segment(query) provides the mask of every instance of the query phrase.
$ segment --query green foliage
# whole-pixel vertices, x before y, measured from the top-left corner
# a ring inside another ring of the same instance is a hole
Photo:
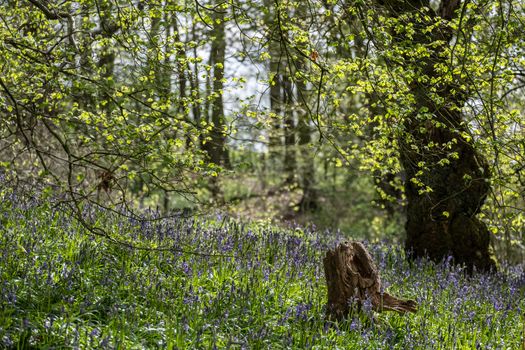
[[[430,195],[435,190],[427,181],[435,169],[444,169],[463,159],[454,147],[465,141],[489,161],[491,192],[482,213],[492,231],[499,254],[518,260],[523,249],[524,211],[523,67],[524,61],[523,23],[525,12],[522,2],[513,0],[464,2],[451,16],[441,17],[433,1],[413,12],[396,1],[374,2],[301,1],[198,2],[189,6],[181,1],[71,1],[59,2],[6,0],[0,10],[0,43],[0,167],[14,171],[20,180],[51,186],[54,191],[67,192],[74,203],[93,202],[112,208],[124,204],[130,209],[138,207],[188,208],[240,196],[229,192],[232,178],[251,178],[255,166],[258,188],[267,184],[294,192],[319,194],[317,217],[326,218],[327,208],[355,206],[360,213],[373,196],[363,196],[361,201],[346,201],[347,194],[324,196],[328,187],[319,159],[345,169],[363,185],[362,193],[369,193],[368,183],[376,184],[381,206],[404,204],[403,183],[416,185],[420,196]],[[410,179],[404,178],[400,156],[405,146],[415,154],[432,154],[432,159],[416,162],[418,169]],[[431,105],[461,112],[463,120],[456,124],[437,118],[435,110],[418,102],[426,99]],[[448,140],[420,142],[435,130],[450,130],[455,137]],[[235,157],[241,152],[251,163],[229,169],[228,156]],[[394,194],[380,187],[393,174]],[[407,125],[407,120],[415,120],[417,133]],[[464,186],[476,180],[466,173]],[[264,169],[258,159],[270,159]],[[299,198],[286,207],[299,206]],[[224,48],[224,58],[216,54]]]
[[[194,14],[191,10],[171,4],[149,2],[147,6],[132,6],[127,2],[67,2],[56,7],[40,2],[9,1],[0,9],[3,20],[0,29],[5,54],[0,59],[2,70],[2,141],[3,145],[2,164],[27,179],[26,173],[38,174],[38,181],[47,183],[70,193],[74,197],[99,201],[101,189],[113,193],[112,204],[132,201],[133,197],[145,197],[161,193],[181,193],[191,197],[190,186],[196,186],[195,179],[219,171],[216,167],[207,163],[200,147],[207,137],[206,120],[200,121],[190,117],[192,108],[202,109],[204,103],[195,90],[188,94],[184,85],[177,89],[172,82],[171,71],[177,72],[178,79],[188,79],[189,74],[201,74],[208,69],[200,57],[186,57],[185,51],[202,49],[207,42],[182,39],[176,22],[166,22],[174,9],[181,18],[190,19]],[[203,96],[213,101],[215,96]]]

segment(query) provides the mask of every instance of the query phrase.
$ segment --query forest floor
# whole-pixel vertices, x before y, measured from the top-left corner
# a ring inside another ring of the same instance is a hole
[[[437,264],[424,259],[411,262],[400,247],[386,242],[365,243],[377,264],[386,290],[394,294],[416,300],[420,307],[416,314],[376,313],[365,306],[337,324],[325,322],[326,289],[321,259],[327,249],[344,238],[336,233],[303,228],[285,229],[266,223],[242,223],[225,217],[155,220],[155,213],[140,220],[120,216],[94,208],[84,208],[84,220],[102,229],[111,237],[135,245],[135,250],[124,244],[116,244],[106,237],[93,236],[75,219],[44,201],[24,198],[5,190],[0,197],[0,348],[127,348],[209,349],[216,348],[247,349],[315,348],[320,349],[466,349],[485,348],[518,349],[522,345],[525,329],[525,273],[521,267],[501,266],[498,273],[478,273],[468,276],[463,268],[452,265],[449,259]]]

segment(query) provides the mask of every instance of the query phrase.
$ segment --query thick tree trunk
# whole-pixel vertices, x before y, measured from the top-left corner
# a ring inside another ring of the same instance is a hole
[[[489,253],[490,235],[486,225],[474,216],[478,214],[490,187],[488,180],[489,172],[487,163],[476,151],[473,146],[452,129],[463,130],[459,125],[461,118],[458,112],[438,109],[435,115],[442,122],[455,120],[458,124],[449,128],[429,128],[423,135],[418,132],[418,122],[412,120],[407,123],[412,130],[411,134],[421,146],[426,145],[430,142],[441,144],[448,142],[455,138],[457,141],[448,152],[457,152],[458,157],[449,159],[449,165],[436,165],[429,171],[417,177],[433,191],[422,194],[418,193],[421,188],[409,179],[415,178],[420,169],[417,165],[421,162],[428,164],[436,164],[446,156],[435,152],[424,151],[425,147],[419,147],[417,151],[410,145],[406,144],[402,147],[401,160],[407,175],[405,190],[408,203],[406,228],[407,236],[406,247],[417,256],[429,255],[432,259],[439,260],[451,253],[457,263],[466,263],[470,268],[475,267],[486,270],[495,267]]]
[[[412,300],[402,300],[382,291],[379,273],[370,255],[362,243],[356,242],[342,242],[334,249],[327,252],[323,261],[328,291],[328,301],[326,311],[326,318],[335,321],[339,321],[347,317],[351,310],[356,306],[360,308],[366,300],[370,301],[373,310],[380,312],[385,311],[395,311],[400,313],[417,312],[417,303]]]
[[[452,29],[445,24],[429,32],[424,30],[439,21],[451,19],[460,7],[460,0],[442,0],[438,11],[431,10],[427,0],[407,1],[380,1],[393,17],[408,15],[417,32],[411,41],[399,39],[398,44],[409,53],[418,45],[424,46],[429,54],[429,58],[414,58],[407,54],[406,59],[422,78],[411,83],[410,88],[414,99],[413,112],[405,118],[404,127],[406,134],[400,142],[401,162],[406,172],[405,190],[407,199],[406,248],[418,257],[428,255],[436,261],[451,254],[457,263],[465,263],[469,268],[490,269],[495,265],[489,254],[490,234],[485,224],[475,217],[479,212],[490,188],[489,181],[490,176],[487,162],[464,136],[468,130],[463,121],[462,108],[467,98],[468,81],[462,81],[456,84],[440,77],[443,72],[438,72],[434,69],[439,62],[444,66],[449,58],[442,53],[447,51],[453,36]],[[419,13],[429,13],[427,22],[415,20]],[[424,117],[419,113],[426,110],[431,118]],[[422,191],[427,185],[431,190]]]

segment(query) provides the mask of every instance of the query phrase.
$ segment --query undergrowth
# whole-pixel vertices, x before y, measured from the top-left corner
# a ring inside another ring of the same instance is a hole
[[[56,207],[35,198],[21,198],[14,191],[3,190],[0,200],[0,347],[19,349],[29,348],[208,349],[299,349],[306,348],[329,349],[519,349],[523,338],[523,314],[525,307],[525,275],[521,268],[506,267],[498,274],[475,273],[471,277],[448,260],[438,264],[425,260],[409,261],[400,247],[379,242],[367,245],[379,267],[383,282],[391,293],[416,300],[420,305],[417,314],[401,315],[393,313],[374,314],[366,309],[337,324],[327,324],[324,319],[326,292],[322,262],[324,252],[344,237],[337,234],[309,229],[283,230],[266,225],[244,224],[218,217],[213,219],[156,219],[152,212],[139,219],[120,216],[95,208],[84,208],[85,216],[114,236],[141,246],[162,247],[160,251],[133,249],[90,234],[75,219]]]

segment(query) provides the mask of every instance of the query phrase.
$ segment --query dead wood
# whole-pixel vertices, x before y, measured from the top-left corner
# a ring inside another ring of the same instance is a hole
[[[380,312],[385,311],[395,311],[400,313],[417,312],[417,303],[412,300],[403,300],[382,291],[379,273],[370,255],[362,243],[345,241],[332,250],[328,250],[323,261],[328,291],[328,300],[326,312],[327,319],[338,321],[346,317],[353,306],[361,307],[365,300],[370,300],[373,310]]]

